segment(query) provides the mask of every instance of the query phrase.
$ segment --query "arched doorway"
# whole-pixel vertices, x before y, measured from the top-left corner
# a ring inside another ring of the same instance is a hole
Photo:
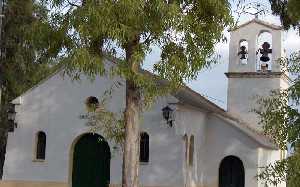
[[[232,156],[226,156],[222,161],[220,165],[219,172],[219,187],[244,187],[245,185],[245,176],[244,167],[242,162],[238,157]]]
[[[72,187],[86,187],[84,186],[93,187],[105,187],[109,185],[110,179],[110,157],[111,159],[110,149],[108,144],[102,136],[95,134],[90,133],[82,136],[80,138],[75,145],[74,149],[73,158],[72,181]]]

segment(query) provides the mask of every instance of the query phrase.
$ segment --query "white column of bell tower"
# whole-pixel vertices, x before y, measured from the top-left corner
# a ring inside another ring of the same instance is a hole
[[[227,106],[228,112],[248,123],[259,131],[261,129],[258,124],[259,120],[258,116],[253,112],[253,109],[257,108],[257,96],[268,96],[272,90],[283,89],[288,87],[288,78],[286,74],[281,71],[281,66],[276,60],[283,56],[282,41],[282,31],[281,27],[264,22],[258,19],[254,19],[230,31],[231,35],[229,49],[229,64],[228,73],[225,74],[228,78],[228,87]],[[269,55],[272,66],[267,71],[263,71],[257,68],[257,64],[261,54],[257,52],[260,46],[258,46],[258,37],[263,32],[269,32],[272,36],[272,53],[267,54]],[[246,63],[241,63],[240,46],[240,41],[247,41],[248,43]]]
[[[254,58],[256,55],[256,40],[253,38],[256,38],[256,33],[252,31],[251,32],[244,29],[240,30],[239,28],[238,30],[232,31],[231,34],[229,48],[229,72],[252,72],[256,71],[256,58]],[[240,61],[240,56],[239,58],[238,53],[240,49],[240,41],[244,41],[248,42],[248,50],[247,48],[248,54],[247,64],[242,64]]]
[[[280,65],[277,60],[285,56],[283,48],[282,35],[283,35],[282,30],[276,30],[272,32],[272,39],[273,47],[272,58],[273,60],[272,65],[273,63],[272,70],[274,72],[280,72],[282,71],[282,67]]]

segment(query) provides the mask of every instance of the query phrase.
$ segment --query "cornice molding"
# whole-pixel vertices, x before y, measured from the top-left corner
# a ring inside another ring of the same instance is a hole
[[[291,82],[291,80],[288,76],[288,75],[282,72],[272,72],[268,71],[270,72],[228,72],[224,74],[228,77],[226,78],[279,78],[283,79],[288,82]]]

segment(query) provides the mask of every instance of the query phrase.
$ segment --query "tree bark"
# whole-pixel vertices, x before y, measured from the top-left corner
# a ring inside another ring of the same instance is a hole
[[[3,168],[5,160],[6,147],[7,143],[7,129],[4,129],[0,128],[0,180],[2,180],[3,174]]]
[[[125,120],[125,140],[123,160],[123,168],[122,187],[138,187],[139,183],[138,179],[139,163],[139,123],[140,105],[139,107],[140,99],[140,94],[138,89],[134,85],[131,81],[126,81],[126,105],[124,118]]]
[[[6,115],[6,112],[4,112],[4,105],[2,102],[3,98],[2,97],[3,78],[2,76],[3,72],[3,68],[1,64],[0,65],[0,180],[2,180],[3,174],[3,168],[5,160],[6,147],[7,143],[7,136],[8,131],[6,125],[5,127],[5,122],[3,119],[3,115]],[[1,61],[3,57],[3,51],[4,53],[3,46],[3,18],[0,18],[0,57]],[[0,0],[0,14],[3,15],[4,13],[4,0]]]

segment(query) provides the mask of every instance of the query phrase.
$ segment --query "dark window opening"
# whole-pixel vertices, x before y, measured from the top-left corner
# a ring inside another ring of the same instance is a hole
[[[149,136],[146,132],[142,132],[140,135],[140,162],[149,162]]]
[[[186,134],[183,136],[185,147],[185,160],[187,166],[188,164],[188,137]]]
[[[93,111],[99,106],[99,102],[97,98],[98,97],[91,96],[87,98],[85,102],[86,106],[88,110],[89,111]]]
[[[219,187],[244,187],[245,185],[245,175],[243,163],[238,157],[232,156],[226,156],[222,161],[219,170]]]
[[[45,159],[46,145],[46,135],[45,133],[41,131],[42,132],[38,132],[37,136],[37,140],[36,155],[36,159],[40,159],[43,160]]]
[[[190,142],[189,153],[189,166],[193,166],[194,156],[194,138],[193,134],[190,138]]]

